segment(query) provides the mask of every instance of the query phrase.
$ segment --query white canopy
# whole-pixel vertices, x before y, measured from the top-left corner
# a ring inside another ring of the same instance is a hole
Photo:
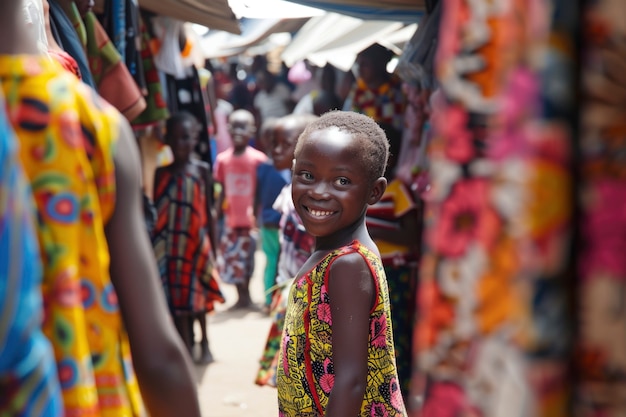
[[[413,34],[417,28],[417,24],[406,26],[398,22],[371,20],[364,20],[334,13],[328,13],[324,15],[311,18],[297,33],[281,55],[281,59],[289,66],[300,60],[306,59],[317,66],[324,66],[327,62],[344,71],[348,71],[352,66],[358,53],[372,44],[377,42],[389,47],[407,41]]]

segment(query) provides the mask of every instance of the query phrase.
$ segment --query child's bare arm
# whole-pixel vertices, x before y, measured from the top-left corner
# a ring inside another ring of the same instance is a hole
[[[130,129],[126,123],[122,123],[120,138],[115,156],[116,178],[116,204],[114,213],[106,227],[106,236],[109,244],[111,263],[111,279],[116,290],[125,326],[128,332],[134,366],[144,401],[151,416],[201,416],[189,358],[172,323],[161,287],[151,246],[144,229],[141,209],[139,160]]]
[[[334,385],[330,395],[325,417],[352,416],[358,415],[362,403],[367,381],[368,344],[369,340],[369,316],[375,294],[375,288],[373,279],[367,264],[361,256],[355,253],[341,257],[334,262],[330,270],[329,283],[329,293],[333,331],[332,336],[333,362],[335,373]]]
[[[209,165],[204,163],[199,166],[205,182],[205,196],[206,206],[207,224],[207,228],[213,252],[215,254],[217,242],[216,239],[216,228],[214,206],[214,181]]]

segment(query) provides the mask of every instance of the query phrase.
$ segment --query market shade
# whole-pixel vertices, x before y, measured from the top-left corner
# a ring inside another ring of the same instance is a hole
[[[417,28],[417,24],[412,24],[405,27],[402,23],[383,20],[364,20],[334,13],[328,13],[322,16],[315,16],[305,23],[282,53],[281,58],[289,67],[300,60],[306,59],[317,66],[324,66],[327,62],[344,71],[348,71],[352,66],[358,53],[372,44],[377,42],[389,47],[397,43],[403,43],[411,37]]]
[[[238,21],[228,3],[228,0],[143,0],[139,0],[139,6],[154,13],[183,21],[199,24],[215,30],[221,30],[237,34],[241,33]]]
[[[211,31],[202,37],[201,45],[205,58],[215,58],[232,56],[244,53],[247,49],[260,44],[268,38],[272,33],[289,32],[296,32],[307,22],[308,18],[277,19],[241,19],[241,26],[242,32],[239,36],[221,31]]]
[[[426,6],[427,0],[288,0],[292,2],[325,10],[355,17],[366,20],[388,20],[407,23],[416,23],[426,10]]]

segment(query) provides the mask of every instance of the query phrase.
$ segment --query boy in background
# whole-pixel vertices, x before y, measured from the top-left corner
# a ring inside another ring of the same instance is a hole
[[[255,225],[254,202],[258,166],[268,160],[267,156],[249,145],[250,140],[255,133],[255,119],[252,113],[242,108],[233,112],[229,118],[229,131],[234,146],[217,155],[214,170],[214,180],[221,184],[216,206],[218,219],[224,216],[224,229],[219,247],[218,266],[221,278],[224,283],[235,285],[237,289],[238,299],[232,308],[247,308],[251,306],[252,302],[249,291],[249,282],[254,269],[254,262],[255,242],[251,232]]]
[[[272,160],[268,159],[257,167],[257,182],[254,207],[257,211],[260,236],[262,249],[265,255],[266,261],[263,280],[265,293],[264,304],[262,308],[263,313],[269,314],[272,297],[269,290],[274,286],[277,269],[277,264],[280,251],[279,236],[279,229],[280,213],[272,207],[274,202],[284,186],[290,181],[291,169],[277,169]],[[260,134],[260,142],[267,155],[271,158],[271,146],[278,119],[270,118],[263,123]]]

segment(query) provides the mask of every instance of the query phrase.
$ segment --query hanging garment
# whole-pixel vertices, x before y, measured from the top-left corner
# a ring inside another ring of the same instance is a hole
[[[126,65],[136,84],[144,96],[147,94],[147,88],[145,75],[145,71],[143,67],[142,44],[142,37],[139,7],[136,0],[126,0],[125,4],[126,6],[126,42],[125,44],[126,48],[123,54]]]
[[[156,124],[161,121],[165,121],[170,115],[168,108],[166,99],[163,93],[163,85],[154,61],[154,57],[151,45],[153,39],[145,23],[146,18],[143,16],[139,16],[140,23],[141,43],[140,53],[142,60],[142,67],[146,84],[146,93],[144,97],[146,104],[145,110],[136,118],[132,121],[133,129],[141,129]]]
[[[439,416],[464,415],[495,417],[513,415],[521,417],[569,415],[571,327],[568,273],[571,273],[569,255],[572,219],[571,118],[545,116],[547,90],[541,84],[549,63],[558,55],[547,47],[551,39],[571,39],[572,33],[556,33],[564,26],[545,17],[565,15],[548,9],[548,2],[520,0],[443,0],[435,70],[440,89],[430,97],[432,138],[429,148],[430,189],[425,193],[424,239],[419,278],[418,322],[414,333],[416,366],[412,383],[411,407],[415,415]],[[551,59],[534,59],[549,51]],[[571,71],[573,62],[564,61]]]
[[[100,95],[115,107],[130,121],[134,120],[146,107],[146,103],[138,87],[104,29],[93,12],[87,12],[84,17],[84,26],[86,34],[86,49],[89,59],[90,67]]]
[[[49,9],[51,29],[55,39],[61,48],[74,58],[79,67],[82,81],[97,90],[96,84],[93,80],[84,48],[74,28],[72,23],[57,0],[49,0]]]

